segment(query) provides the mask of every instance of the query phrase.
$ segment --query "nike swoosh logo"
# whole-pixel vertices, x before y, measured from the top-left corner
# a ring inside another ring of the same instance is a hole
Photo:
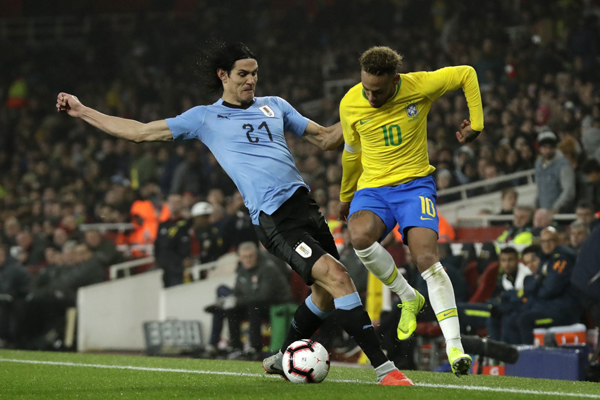
[[[364,121],[360,120],[359,123],[360,121],[360,125],[362,125],[372,120],[373,119],[369,119]]]
[[[444,316],[442,317],[445,317],[450,315],[453,313],[447,313],[442,315]]]
[[[422,216],[419,218],[422,220],[433,220],[433,218],[425,218]]]

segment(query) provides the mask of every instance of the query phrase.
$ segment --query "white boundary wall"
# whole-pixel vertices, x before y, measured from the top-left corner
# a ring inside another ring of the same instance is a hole
[[[235,282],[235,268],[237,264],[237,255],[228,255],[220,258],[216,270],[210,271],[208,279],[163,289],[162,270],[154,270],[130,277],[108,281],[79,289],[77,301],[78,317],[78,352],[91,351],[116,350],[145,351],[145,341],[142,323],[150,321],[163,321],[169,319],[202,321],[203,337],[208,342],[213,316],[203,310],[207,306],[216,302],[216,289],[221,285],[233,286]]]
[[[78,351],[111,350],[143,350],[145,346],[142,324],[147,321],[155,321],[161,319],[159,314],[161,299],[163,293],[162,270],[155,270],[127,278],[105,282],[84,287],[78,290],[77,302],[78,314]]]
[[[191,283],[172,287],[163,290],[164,294],[162,304],[165,309],[161,313],[165,318],[163,319],[191,320],[200,321],[202,324],[202,336],[206,344],[210,338],[210,333],[212,325],[212,314],[205,312],[204,308],[209,305],[214,304],[216,299],[216,289],[221,285],[226,285],[233,288],[236,278],[235,274],[217,276]]]

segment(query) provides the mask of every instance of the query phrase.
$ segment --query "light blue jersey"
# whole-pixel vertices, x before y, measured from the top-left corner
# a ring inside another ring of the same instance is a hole
[[[270,215],[278,209],[299,187],[306,186],[296,166],[285,139],[284,132],[289,131],[298,137],[302,136],[308,124],[309,120],[301,115],[284,99],[277,97],[257,97],[252,105],[245,109],[225,103],[221,99],[212,105],[195,107],[174,118],[165,119],[176,141],[196,139],[201,141],[209,148],[227,174],[231,177],[244,199],[244,203],[249,210],[253,223],[257,226],[260,210]]]

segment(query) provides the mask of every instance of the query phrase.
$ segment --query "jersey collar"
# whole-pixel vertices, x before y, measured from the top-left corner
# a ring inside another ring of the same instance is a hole
[[[401,86],[402,80],[403,79],[400,79],[395,92],[393,96],[387,101],[389,101],[395,98],[399,91]],[[364,89],[364,87],[361,89],[362,95],[367,101],[368,99],[365,94]]]
[[[228,108],[243,109],[247,109],[254,105],[256,101],[254,98],[251,104],[245,106],[241,105],[232,104],[227,102],[222,99],[220,99],[222,105],[228,107]]]

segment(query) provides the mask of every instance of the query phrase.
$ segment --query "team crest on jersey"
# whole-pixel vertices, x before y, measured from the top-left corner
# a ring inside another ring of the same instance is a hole
[[[275,115],[275,114],[271,108],[270,110],[270,107],[266,105],[259,107],[259,109],[268,117],[274,117]]]
[[[411,118],[415,117],[418,113],[418,109],[416,104],[412,103],[413,104],[409,104],[406,108],[407,115]]]
[[[298,254],[304,258],[310,258],[312,254],[312,250],[306,243],[302,242],[301,242],[296,246],[295,250]]]

